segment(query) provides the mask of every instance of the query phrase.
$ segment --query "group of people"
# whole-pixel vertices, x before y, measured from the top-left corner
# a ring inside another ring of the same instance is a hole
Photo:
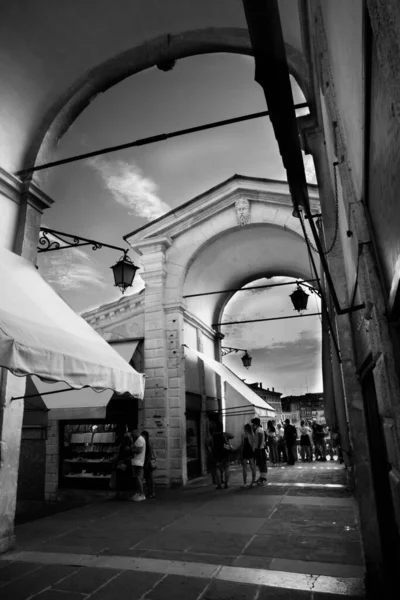
[[[126,429],[120,442],[118,451],[114,465],[114,471],[115,477],[113,482],[113,486],[116,490],[116,498],[121,499],[129,499],[136,502],[142,501],[148,499],[155,498],[155,488],[154,484],[153,473],[156,467],[156,457],[150,441],[149,433],[145,431],[140,432],[136,429],[130,432]],[[145,493],[144,482],[146,485],[146,495]]]
[[[272,420],[268,421],[266,429],[262,427],[260,419],[256,417],[244,425],[239,452],[239,457],[243,470],[243,487],[264,486],[267,482],[267,463],[274,467],[283,462],[293,466],[298,460],[298,447],[300,451],[300,457],[303,462],[310,462],[314,459],[325,462],[327,459],[326,428],[315,419],[310,424],[302,419],[298,428],[287,419],[282,423],[277,423]],[[208,470],[211,474],[213,482],[217,484],[217,489],[228,488],[233,449],[231,443],[233,436],[223,430],[222,423],[216,422],[210,429],[210,434],[206,441],[207,462]],[[341,464],[343,459],[338,430],[334,427],[331,431],[331,458],[333,458],[333,449],[337,451],[338,459]],[[247,485],[248,466],[251,473],[251,483]],[[260,474],[257,479],[257,468]]]
[[[221,422],[218,421],[210,426],[210,434],[206,441],[207,463],[208,470],[211,473],[213,482],[217,484],[216,490],[229,488],[230,466],[233,449],[231,445],[232,435],[223,431],[223,427]],[[267,458],[265,450],[265,435],[259,418],[253,418],[251,423],[245,424],[240,453],[243,464],[246,468],[243,476],[247,478],[247,464],[249,462],[252,473],[252,485],[266,485],[267,481]],[[256,480],[256,470],[257,466],[259,470],[259,478]]]

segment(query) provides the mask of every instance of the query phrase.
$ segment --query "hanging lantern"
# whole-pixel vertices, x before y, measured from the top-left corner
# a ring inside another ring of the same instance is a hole
[[[244,355],[243,355],[241,359],[244,367],[248,369],[251,365],[252,361],[252,358],[246,350]]]
[[[125,253],[123,257],[114,265],[110,268],[114,271],[113,272],[115,282],[115,286],[119,287],[123,294],[127,288],[132,286],[133,281],[138,267],[136,267],[126,253]]]
[[[305,293],[303,289],[299,286],[298,286],[296,290],[290,295],[291,300],[296,311],[300,312],[307,309],[307,307],[308,299],[309,295]]]

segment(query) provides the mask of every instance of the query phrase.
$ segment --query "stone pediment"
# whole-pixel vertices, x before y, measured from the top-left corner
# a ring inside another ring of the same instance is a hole
[[[132,246],[145,240],[160,240],[173,239],[194,226],[206,220],[242,199],[252,202],[261,202],[279,206],[292,207],[292,202],[288,184],[284,181],[273,180],[236,175],[230,178],[191,200],[172,210],[161,217],[123,237]],[[318,189],[316,185],[308,186],[311,207],[312,211],[319,212],[319,202]]]

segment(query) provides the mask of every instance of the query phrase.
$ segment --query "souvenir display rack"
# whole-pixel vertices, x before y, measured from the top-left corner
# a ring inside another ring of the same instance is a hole
[[[60,422],[60,487],[67,487],[93,489],[108,489],[114,462],[117,455],[121,435],[126,428],[122,424],[88,422],[84,423],[74,423]]]

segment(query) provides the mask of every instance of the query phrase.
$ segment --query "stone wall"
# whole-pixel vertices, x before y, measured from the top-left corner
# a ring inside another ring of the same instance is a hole
[[[59,424],[58,420],[48,420],[48,432],[46,442],[46,464],[45,487],[45,500],[48,501],[53,502],[57,501],[58,497],[59,461]]]

